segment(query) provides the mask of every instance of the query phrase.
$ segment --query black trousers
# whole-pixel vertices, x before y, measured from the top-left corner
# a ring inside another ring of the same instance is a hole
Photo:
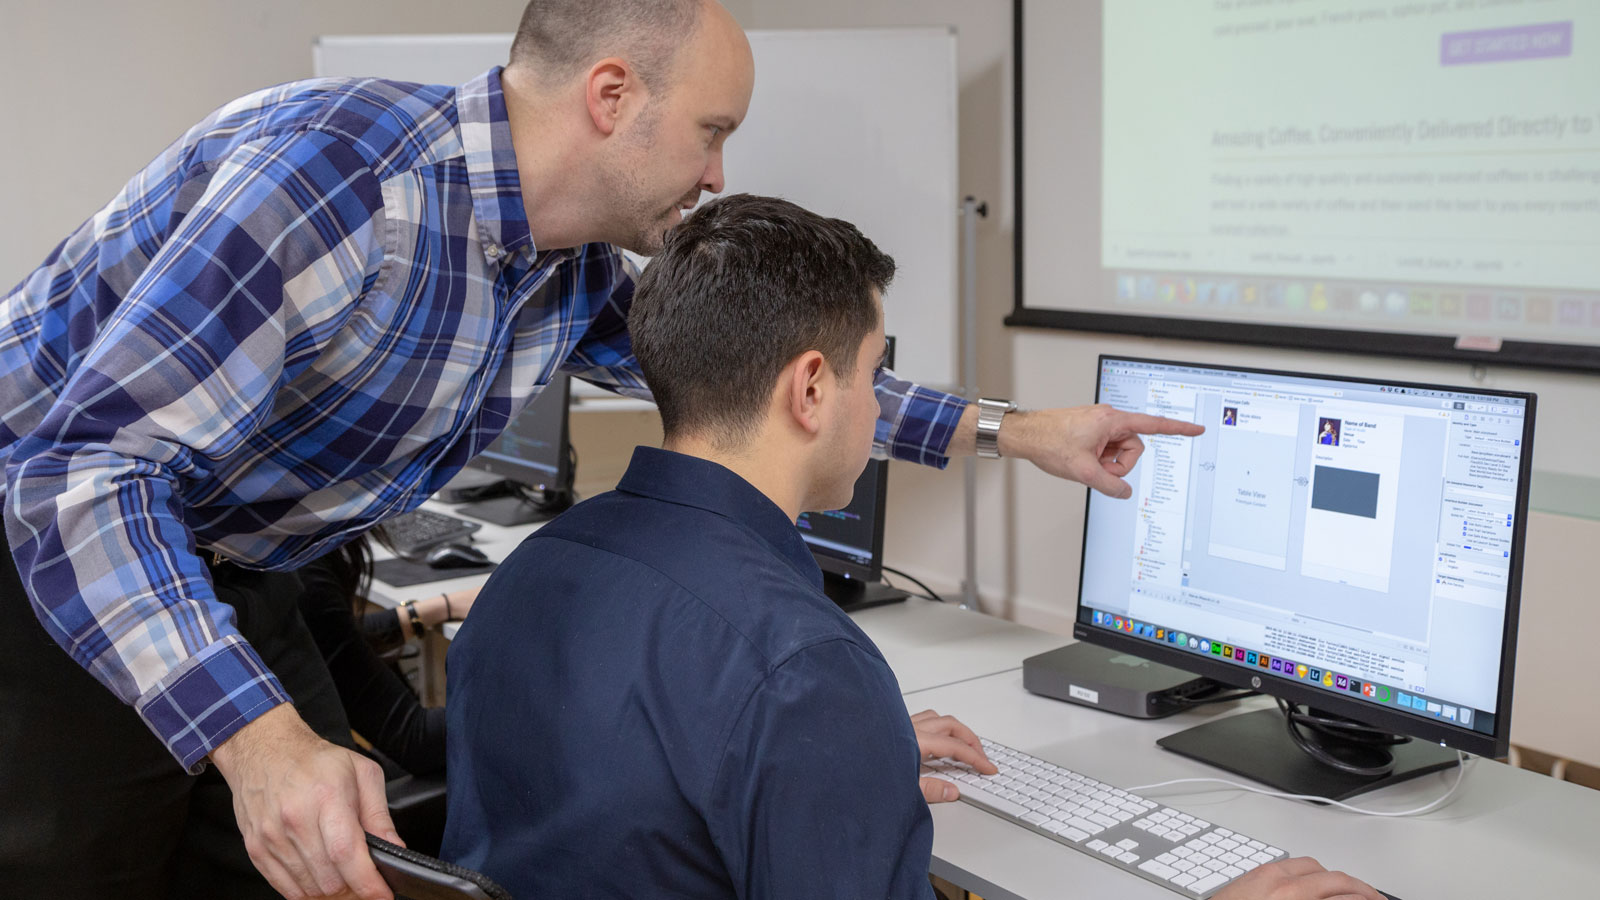
[[[187,774],[137,715],[70,658],[46,633],[31,608],[0,530],[0,701],[0,898],[134,898],[274,898],[278,896],[250,864],[232,809],[231,791],[213,767],[198,777]],[[218,597],[235,609],[237,626],[284,685],[300,715],[324,738],[351,748],[348,723],[328,671],[297,609],[300,580],[292,573],[259,573],[222,563],[211,568]]]

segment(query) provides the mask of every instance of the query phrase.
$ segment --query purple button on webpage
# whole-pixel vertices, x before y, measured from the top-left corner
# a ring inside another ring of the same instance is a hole
[[[1482,30],[1446,33],[1441,37],[1441,64],[1447,66],[1547,58],[1568,57],[1572,54],[1573,23],[1568,21]]]

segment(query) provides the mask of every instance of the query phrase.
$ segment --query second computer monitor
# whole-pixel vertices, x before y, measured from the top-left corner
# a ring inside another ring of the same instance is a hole
[[[802,513],[796,524],[823,573],[825,592],[845,609],[853,610],[904,599],[908,594],[881,584],[886,494],[887,461],[869,460],[857,482],[852,500],[845,508],[832,511]]]
[[[1102,356],[1096,400],[1119,408],[1200,423],[1207,429],[1199,438],[1152,436],[1131,475],[1132,499],[1116,500],[1090,492],[1075,635],[1391,732],[1483,755],[1502,755],[1507,747],[1535,403],[1531,394]],[[1237,738],[1224,754],[1238,758],[1250,741]]]
[[[469,466],[504,478],[513,485],[512,495],[483,501],[460,509],[462,514],[507,526],[524,524],[548,518],[571,505],[574,473],[568,434],[569,378],[558,373],[488,448],[470,462]]]

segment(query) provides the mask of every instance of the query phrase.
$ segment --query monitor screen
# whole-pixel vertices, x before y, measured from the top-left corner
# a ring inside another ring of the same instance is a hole
[[[571,473],[567,428],[569,381],[567,376],[557,374],[546,386],[512,421],[497,439],[468,464],[472,467],[497,475],[524,486],[551,493],[570,490]]]
[[[869,460],[856,485],[852,501],[843,509],[825,512],[805,512],[798,517],[797,526],[821,568],[826,572],[867,581],[875,581],[881,577],[884,508],[886,493],[886,461]]]
[[[1471,752],[1503,754],[1507,742],[1535,398],[1527,394],[1133,359],[1101,357],[1096,399],[1118,408],[1196,422],[1207,428],[1199,438],[1152,436],[1130,477],[1132,499],[1118,501],[1091,491],[1087,513],[1076,634],[1232,684],[1244,685],[1384,728]]]

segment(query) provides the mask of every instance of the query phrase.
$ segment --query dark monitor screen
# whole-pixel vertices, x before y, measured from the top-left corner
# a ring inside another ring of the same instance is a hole
[[[468,463],[471,467],[497,475],[526,487],[552,493],[570,490],[571,470],[567,426],[569,395],[569,378],[558,374],[481,454]]]
[[[1535,407],[1532,394],[1101,356],[1096,402],[1205,425],[1198,439],[1152,435],[1129,478],[1133,498],[1120,501],[1089,492],[1075,636],[1216,679],[1467,752],[1501,756],[1507,748]]]
[[[797,526],[821,568],[826,572],[867,581],[877,581],[882,575],[883,522],[886,493],[886,461],[870,459],[856,484],[852,502],[842,510],[802,513],[797,520]]]

